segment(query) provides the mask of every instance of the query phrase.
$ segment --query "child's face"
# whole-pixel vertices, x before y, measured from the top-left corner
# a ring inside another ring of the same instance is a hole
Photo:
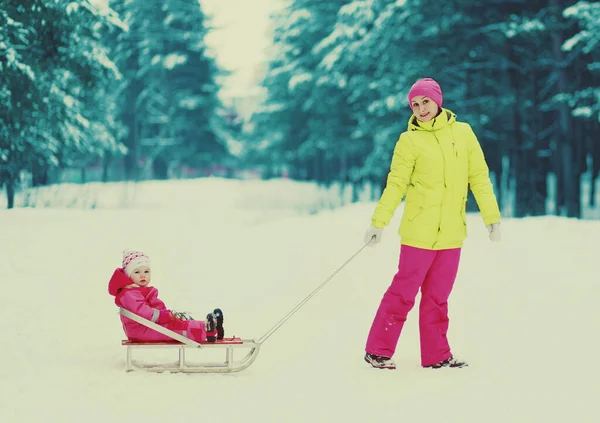
[[[147,286],[151,281],[151,272],[149,266],[141,266],[133,270],[131,274],[130,278],[134,284],[143,287]]]
[[[414,114],[418,120],[423,122],[427,122],[434,118],[437,114],[439,109],[438,105],[431,99],[429,97],[421,96],[415,96],[411,102],[411,108]]]

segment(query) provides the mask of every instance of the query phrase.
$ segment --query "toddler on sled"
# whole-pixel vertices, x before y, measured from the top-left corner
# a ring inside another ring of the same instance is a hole
[[[109,294],[115,297],[116,305],[192,340],[198,342],[213,342],[224,338],[223,317],[222,311],[218,308],[208,314],[205,321],[197,320],[188,320],[184,314],[167,309],[163,301],[158,298],[158,290],[150,285],[151,279],[150,261],[148,256],[141,251],[125,250],[123,254],[122,267],[115,270],[109,282],[108,287]],[[152,329],[138,323],[125,316],[120,316],[125,334],[130,341],[147,342],[173,341],[173,339]]]

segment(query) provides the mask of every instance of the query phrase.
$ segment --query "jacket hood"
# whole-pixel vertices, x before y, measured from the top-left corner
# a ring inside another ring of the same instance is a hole
[[[432,121],[424,123],[418,121],[416,117],[413,114],[409,119],[407,127],[408,131],[430,131],[438,130],[456,121],[456,115],[451,111],[442,107],[442,112],[436,117]]]
[[[108,291],[111,296],[116,296],[120,289],[124,288],[126,286],[131,284],[132,282],[129,277],[127,277],[122,268],[117,268],[114,272],[109,282],[108,287]]]

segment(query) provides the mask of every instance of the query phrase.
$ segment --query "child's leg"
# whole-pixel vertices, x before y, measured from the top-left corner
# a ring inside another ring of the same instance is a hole
[[[187,321],[188,325],[184,335],[193,340],[197,342],[206,342],[204,341],[214,342],[216,338],[215,320],[213,314],[209,314],[206,321],[194,320]]]
[[[448,300],[457,274],[461,250],[461,248],[438,251],[421,289],[421,298],[419,316],[421,355],[422,365],[426,366],[434,364],[447,359],[452,356],[447,338],[447,333],[449,324],[448,311]]]
[[[383,296],[370,330],[365,349],[367,353],[387,357],[392,357],[395,351],[400,334],[409,312],[414,305],[416,295],[421,286],[435,256],[435,251],[423,249],[402,245],[400,255],[398,270],[393,279],[391,284]]]

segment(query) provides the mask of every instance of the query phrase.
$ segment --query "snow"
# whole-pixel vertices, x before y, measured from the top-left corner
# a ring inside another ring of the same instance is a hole
[[[66,8],[67,12],[70,16],[71,13],[77,13],[79,10],[79,6],[81,6],[77,3],[73,2],[71,3],[69,3]]]
[[[202,104],[204,99],[199,96],[190,96],[188,97],[182,98],[179,102],[179,107],[185,108],[189,110],[193,110],[198,107]]]
[[[545,27],[544,23],[538,19],[530,19],[518,17],[513,17],[513,20],[509,22],[505,31],[505,35],[510,38],[512,38],[524,32],[528,32],[543,31]]]
[[[337,46],[322,59],[321,66],[327,71],[331,71],[333,68],[341,58],[344,52],[344,45],[341,44]],[[324,46],[318,45],[318,48],[324,48]]]
[[[583,107],[578,107],[573,110],[572,112],[573,116],[582,116],[588,118],[590,118],[593,114],[593,108],[586,106],[581,106]]]
[[[566,40],[561,47],[563,51],[570,51],[582,40],[589,38],[590,34],[586,31],[581,31],[572,37]]]
[[[302,85],[303,83],[308,82],[312,80],[313,76],[311,73],[304,72],[300,72],[300,73],[292,75],[292,76],[289,81],[288,86],[290,93],[294,91],[298,85]]]
[[[314,19],[312,13],[307,9],[296,9],[287,17],[285,25],[285,32],[290,36],[296,36],[300,35],[300,31],[297,27],[303,23],[303,21],[309,21]]]
[[[186,63],[188,59],[186,55],[177,54],[175,53],[171,53],[164,57],[163,62],[164,67],[169,70],[174,68],[179,65],[185,64]]]
[[[6,58],[8,66],[14,66],[26,75],[31,81],[35,80],[35,75],[31,67],[19,61],[21,57],[14,49],[10,49],[6,54]]]
[[[310,185],[283,181],[238,181],[206,179],[200,180],[82,186],[89,196],[99,192],[95,207],[64,204],[61,199],[87,195],[69,184],[44,193],[48,207],[0,210],[0,278],[4,291],[0,299],[0,348],[3,364],[0,373],[0,422],[143,422],[188,421],[235,422],[392,422],[592,422],[597,420],[598,324],[600,320],[597,245],[600,222],[551,217],[503,220],[503,242],[491,244],[478,214],[468,215],[469,237],[465,244],[458,280],[450,300],[451,323],[449,337],[456,355],[469,361],[470,368],[436,370],[420,369],[417,309],[410,314],[395,355],[397,371],[374,370],[361,360],[367,332],[379,301],[395,271],[399,246],[396,232],[403,210],[398,210],[380,245],[366,248],[265,342],[254,365],[239,374],[201,375],[126,373],[122,328],[107,283],[125,248],[141,248],[152,257],[154,284],[169,307],[201,317],[216,306],[224,309],[227,334],[258,338],[363,246],[363,237],[375,203],[363,202],[317,213],[305,205],[319,203],[319,191]],[[134,352],[134,358],[145,361],[176,360],[176,351],[147,351]]]

